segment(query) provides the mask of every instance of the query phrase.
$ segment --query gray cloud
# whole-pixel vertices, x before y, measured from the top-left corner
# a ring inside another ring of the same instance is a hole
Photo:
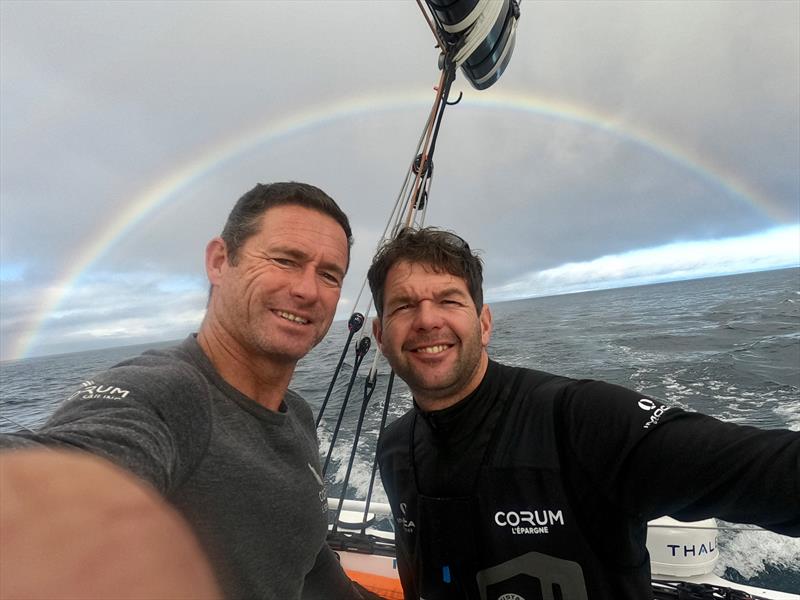
[[[11,356],[38,323],[44,298],[64,297],[41,330],[34,353],[184,336],[202,314],[205,300],[203,246],[219,229],[233,201],[257,181],[292,179],[311,181],[333,194],[350,215],[358,238],[341,309],[354,299],[428,110],[417,103],[394,111],[363,111],[348,118],[299,129],[212,166],[124,234],[92,264],[73,290],[59,289],[81,254],[154,184],[257,127],[359,97],[429,91],[436,79],[436,51],[424,22],[411,2],[3,2],[0,6],[0,236],[2,357]],[[777,2],[524,2],[515,55],[505,75],[494,88],[480,93],[457,81],[466,98],[446,113],[439,145],[428,222],[457,230],[484,253],[489,288],[511,285],[535,273],[677,241],[700,241],[758,233],[780,223],[798,223],[800,190],[800,3]],[[506,98],[528,98],[528,111]],[[180,289],[165,287],[165,282],[191,282]],[[495,109],[480,103],[496,99]]]

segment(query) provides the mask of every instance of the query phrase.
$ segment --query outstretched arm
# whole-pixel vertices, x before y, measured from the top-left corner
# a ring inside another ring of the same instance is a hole
[[[166,496],[193,470],[206,448],[210,434],[211,421],[206,382],[189,368],[164,363],[156,357],[142,356],[137,365],[115,367],[81,384],[72,396],[62,404],[38,431],[0,435],[0,448],[46,447],[87,451],[107,459],[139,476]]]
[[[165,598],[209,600],[221,598],[214,576],[199,545],[183,519],[144,483],[108,462],[85,453],[45,450],[17,450],[0,453],[0,598],[48,598],[161,599]]]
[[[614,504],[645,520],[668,515],[684,520],[696,520],[714,516],[730,521],[757,524],[782,534],[800,536],[800,432],[785,430],[768,430],[722,422],[712,417],[675,408],[627,389],[600,382],[577,382],[561,404],[562,430],[567,432],[570,448],[598,490]]]

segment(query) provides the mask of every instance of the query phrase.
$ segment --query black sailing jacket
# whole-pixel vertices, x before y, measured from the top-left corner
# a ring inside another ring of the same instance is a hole
[[[476,392],[449,409],[427,413],[414,409],[390,425],[380,438],[378,451],[381,473],[395,519],[398,567],[407,599],[468,599],[496,600],[501,598],[593,600],[639,600],[651,597],[649,557],[645,545],[647,520],[666,515],[689,521],[715,516],[731,521],[754,523],[788,535],[800,536],[800,433],[733,425],[673,407],[624,388],[597,381],[578,381],[532,370],[509,367],[490,361],[486,375]]]

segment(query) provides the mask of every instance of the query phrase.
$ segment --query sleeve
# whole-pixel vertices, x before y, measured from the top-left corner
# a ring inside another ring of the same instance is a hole
[[[621,506],[628,512],[647,521],[666,514],[682,520],[696,520],[717,516],[728,521],[756,524],[779,533],[800,537],[800,433],[786,430],[767,430],[723,422],[711,417],[682,410],[624,388],[600,382],[578,382],[565,397],[562,408],[562,426],[568,433],[569,444],[583,469],[609,500]]]
[[[186,364],[165,364],[153,358],[136,365],[122,364],[80,384],[79,389],[57,409],[39,431],[0,435],[0,448],[16,448],[36,446],[84,450],[100,456],[134,473],[167,495],[189,475],[207,447],[211,424],[207,384],[202,377]]]

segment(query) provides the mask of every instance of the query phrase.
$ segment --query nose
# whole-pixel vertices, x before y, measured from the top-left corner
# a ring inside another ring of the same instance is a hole
[[[294,296],[311,302],[317,299],[319,295],[319,283],[316,271],[313,267],[308,267],[299,270],[296,274],[292,281],[291,288],[291,292]]]
[[[417,305],[414,316],[413,327],[417,330],[429,330],[438,328],[442,326],[442,321],[440,312],[435,303],[429,300],[423,300]]]

